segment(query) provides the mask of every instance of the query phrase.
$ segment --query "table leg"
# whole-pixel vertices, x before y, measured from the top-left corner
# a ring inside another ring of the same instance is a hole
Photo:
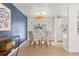
[[[46,47],[48,47],[48,42],[46,40],[45,43]]]
[[[51,45],[51,40],[49,41],[50,43],[50,47]]]
[[[38,41],[39,46],[41,46],[41,40]]]

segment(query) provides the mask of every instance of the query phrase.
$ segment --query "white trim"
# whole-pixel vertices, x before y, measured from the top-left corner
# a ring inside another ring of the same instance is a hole
[[[11,56],[16,50],[17,52],[18,46],[17,48],[12,50],[11,53],[10,53],[6,56]],[[25,44],[27,43],[27,40],[23,42],[19,47],[20,48]]]

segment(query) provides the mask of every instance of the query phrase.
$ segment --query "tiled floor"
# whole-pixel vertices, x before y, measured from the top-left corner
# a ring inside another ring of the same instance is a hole
[[[24,46],[20,48],[19,53],[18,55],[21,56],[79,56],[79,53],[69,53],[63,49],[62,43],[60,44],[55,45],[55,44],[51,46],[47,47],[46,48],[43,44],[41,47],[37,45],[34,47],[30,46],[32,47],[27,47],[29,46],[25,44]]]

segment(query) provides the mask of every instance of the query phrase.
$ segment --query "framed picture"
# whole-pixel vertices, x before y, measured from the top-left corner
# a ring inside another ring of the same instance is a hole
[[[11,21],[11,15],[10,17],[11,14],[10,9],[6,8],[0,8],[0,31],[10,31]]]

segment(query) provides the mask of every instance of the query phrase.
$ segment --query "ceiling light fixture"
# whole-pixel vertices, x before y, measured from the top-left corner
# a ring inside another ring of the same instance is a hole
[[[41,9],[39,14],[41,15],[36,16],[36,19],[39,21],[43,21],[45,17],[43,16],[42,11]]]

